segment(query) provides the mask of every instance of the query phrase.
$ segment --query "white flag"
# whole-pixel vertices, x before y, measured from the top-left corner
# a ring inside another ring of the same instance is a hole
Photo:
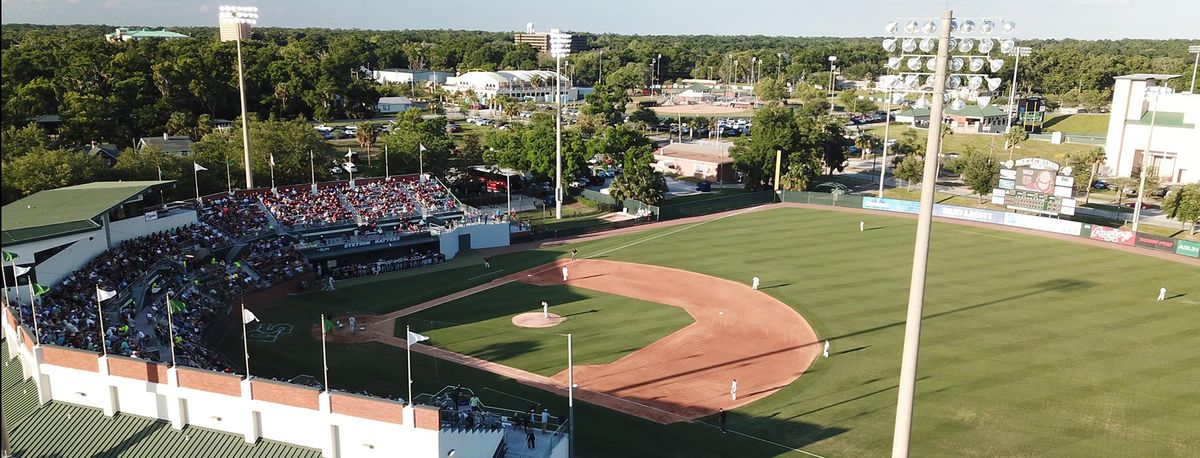
[[[247,324],[253,321],[259,321],[255,314],[249,310],[242,308],[242,314],[243,324]]]
[[[351,149],[348,148],[348,151],[345,156],[347,158],[351,158],[354,154]]]
[[[423,144],[419,144],[419,147],[420,151],[424,152],[427,151],[426,146],[425,148]]]
[[[195,162],[194,163],[194,171],[207,171],[208,169],[202,166]]]
[[[117,296],[117,291],[108,291],[104,290],[97,286],[96,292],[97,290],[97,297],[99,302],[103,302]]]
[[[18,277],[27,273],[31,270],[31,268],[20,266],[15,266],[13,267],[14,271],[14,277]]]
[[[270,166],[274,167],[276,164],[273,158],[273,154],[270,154],[269,157],[269,162]]]
[[[409,331],[407,333],[407,344],[412,345],[416,343],[424,341],[429,340],[429,337]]]

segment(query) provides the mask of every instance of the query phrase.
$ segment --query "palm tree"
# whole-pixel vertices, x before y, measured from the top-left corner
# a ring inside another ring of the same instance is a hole
[[[1010,155],[1009,160],[1012,160],[1013,153],[1015,149],[1021,142],[1027,138],[1027,134],[1022,126],[1012,126],[1009,131],[1004,134],[1006,144],[1006,148],[1009,148]]]
[[[373,123],[362,123],[357,126],[355,135],[357,142],[362,149],[366,150],[366,153],[369,167],[371,163],[371,148],[373,144],[377,139],[378,134]]]

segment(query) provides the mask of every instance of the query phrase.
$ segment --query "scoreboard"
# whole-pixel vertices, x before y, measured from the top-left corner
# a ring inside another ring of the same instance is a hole
[[[998,187],[993,190],[992,202],[1008,209],[1051,215],[1074,215],[1076,203],[1073,191],[1074,180],[1070,167],[1061,167],[1055,162],[1038,158],[1023,158],[1015,162],[1007,161],[1001,164]]]

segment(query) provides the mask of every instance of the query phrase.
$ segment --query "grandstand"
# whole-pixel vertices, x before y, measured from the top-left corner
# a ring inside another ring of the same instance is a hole
[[[383,443],[421,440],[426,448],[461,442],[499,442],[503,432],[488,433],[481,423],[439,434],[438,410],[370,397],[353,399],[298,385],[236,375],[245,371],[240,362],[229,361],[211,347],[240,298],[259,292],[288,292],[308,288],[327,276],[342,278],[426,266],[453,258],[461,250],[508,245],[508,222],[462,205],[441,182],[413,175],[243,191],[206,196],[195,202],[153,202],[158,190],[173,186],[173,182],[101,182],[38,193],[4,207],[3,234],[5,255],[13,258],[4,265],[6,355],[20,356],[22,380],[10,379],[9,358],[5,357],[5,411],[9,406],[9,386],[33,387],[36,402],[15,405],[45,418],[28,422],[44,424],[64,414],[77,418],[73,426],[90,417],[140,415],[151,418],[96,434],[111,436],[135,427],[142,456],[151,456],[163,430],[188,430],[191,424],[245,436],[246,442],[260,444],[228,456],[268,456],[293,444],[320,451],[321,456],[376,456],[339,449],[338,437],[363,433],[346,431],[346,426],[363,422],[359,429],[380,432],[402,427],[405,434],[383,433],[378,449],[411,450],[415,446]],[[274,433],[302,415],[287,412],[296,399],[310,399],[300,407],[328,414],[341,412],[345,418],[306,420],[307,434]],[[246,420],[222,425],[219,415],[200,415],[196,411],[233,402],[211,396],[263,400],[230,410],[246,414]],[[27,435],[19,438],[33,450],[64,450]],[[192,379],[204,379],[193,388],[213,391],[188,397],[177,392]],[[117,293],[98,307],[96,288]],[[139,408],[137,398],[148,393],[154,407]],[[113,377],[137,378],[144,383],[125,386]],[[262,452],[262,438],[282,441]],[[366,414],[340,406],[370,407],[374,414]],[[33,294],[34,285],[50,287],[47,293]],[[76,444],[87,455],[104,452]],[[287,456],[316,455],[299,449]],[[312,428],[315,423],[329,428],[320,433]],[[164,401],[164,393],[175,393],[172,402]],[[490,457],[497,444],[483,447]],[[15,277],[13,268],[30,269]]]

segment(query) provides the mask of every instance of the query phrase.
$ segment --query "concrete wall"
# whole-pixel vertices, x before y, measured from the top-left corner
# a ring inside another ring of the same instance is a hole
[[[339,393],[323,393],[310,387],[257,379],[245,381],[240,376],[189,368],[168,368],[162,364],[121,357],[103,357],[93,352],[54,346],[34,346],[28,331],[18,327],[7,307],[3,307],[2,331],[22,363],[23,372],[34,379],[40,402],[57,401],[100,409],[109,416],[122,412],[169,421],[176,430],[191,425],[242,435],[248,443],[263,438],[321,450],[326,457],[357,458],[405,456],[410,457],[441,457],[450,449],[456,449],[456,456],[491,457],[500,442],[501,433],[480,431],[441,431],[437,409],[429,406],[407,407],[389,400]],[[506,234],[506,225],[492,225]]]
[[[198,222],[197,213],[193,210],[178,209],[148,222],[144,216],[130,218],[110,223],[110,230],[113,246],[123,241],[132,239]]]
[[[1148,163],[1156,162],[1159,174],[1163,182],[1186,183],[1200,181],[1200,95],[1175,93],[1171,94],[1147,95],[1145,90],[1157,86],[1156,82],[1116,79],[1114,87],[1112,110],[1105,144],[1106,160],[1101,175],[1124,177],[1131,176],[1134,168],[1142,159],[1142,152],[1147,150],[1148,139],[1151,157],[1146,159]],[[1141,119],[1148,110],[1184,113],[1183,123],[1192,124],[1192,128],[1155,126],[1152,137],[1149,125],[1127,123]]]
[[[450,231],[444,231],[438,234],[439,238],[439,250],[445,255],[446,259],[453,259],[460,251],[468,248],[475,249],[492,248],[510,245],[510,233],[508,224],[478,224],[457,227]],[[470,234],[470,247],[459,247],[459,237],[464,234]]]

